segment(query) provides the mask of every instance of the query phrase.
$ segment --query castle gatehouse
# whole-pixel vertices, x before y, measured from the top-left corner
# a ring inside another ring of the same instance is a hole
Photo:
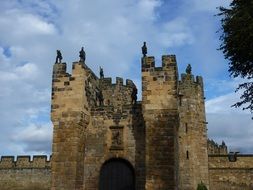
[[[53,125],[53,134],[52,157],[49,161],[44,156],[31,159],[27,157],[18,157],[16,161],[11,157],[2,157],[0,164],[0,186],[9,190],[13,182],[13,189],[85,190],[170,190],[174,189],[185,190],[193,190],[197,188],[198,184],[203,183],[208,189],[222,190],[228,188],[248,190],[253,188],[252,180],[253,176],[253,155],[232,155],[237,159],[229,161],[226,144],[218,145],[207,139],[207,124],[205,114],[204,92],[203,80],[201,76],[194,77],[189,64],[185,72],[179,77],[175,55],[163,55],[161,59],[162,65],[157,67],[153,56],[147,56],[144,48],[140,62],[142,74],[142,89],[138,89],[132,80],[128,79],[125,81],[117,76],[115,84],[110,77],[105,77],[101,67],[99,78],[94,74],[85,61],[85,53],[83,48],[80,52],[80,60],[72,64],[72,73],[67,73],[67,64],[62,61],[62,57],[59,50],[53,69],[52,86],[51,118]],[[137,92],[142,92],[141,101],[137,101]]]

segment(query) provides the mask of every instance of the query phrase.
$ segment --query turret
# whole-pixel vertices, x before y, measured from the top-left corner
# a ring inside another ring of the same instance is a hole
[[[89,120],[88,103],[85,92],[85,81],[87,80],[89,71],[84,62],[84,56],[80,57],[80,62],[74,62],[72,68],[72,75],[66,72],[67,64],[61,62],[62,57],[59,50],[57,52],[56,62],[53,67],[52,86],[52,95],[51,118],[54,127],[53,132],[52,161],[52,190],[62,189],[66,190],[71,189],[81,189],[83,185],[83,175],[84,141],[84,131],[88,124]]]
[[[186,69],[186,73],[181,75],[181,80],[179,83],[179,106],[180,126],[178,131],[179,139],[179,179],[180,183],[178,188],[182,190],[191,189],[196,189],[198,184],[202,182],[207,186],[209,185],[208,176],[208,165],[207,142],[207,133],[205,113],[204,100],[203,82],[202,77],[198,76],[195,79],[192,73],[191,65],[188,65]]]

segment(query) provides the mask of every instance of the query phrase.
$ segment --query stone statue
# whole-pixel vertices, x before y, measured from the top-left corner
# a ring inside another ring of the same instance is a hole
[[[103,69],[104,68],[100,67],[100,79],[103,79],[104,77]]]
[[[146,57],[147,53],[147,49],[146,42],[144,42],[142,47],[142,51],[143,57]]]
[[[186,73],[188,74],[191,74],[192,69],[190,64],[189,63],[186,69]]]
[[[99,106],[105,105],[103,103],[104,101],[103,94],[101,90],[99,90],[96,94],[97,98],[99,101]]]
[[[134,104],[132,103],[136,104],[137,102],[137,95],[138,91],[136,87],[134,85],[133,90],[131,96],[132,102],[130,103]]]
[[[56,60],[55,63],[61,63],[62,58],[62,54],[61,54],[60,50],[55,51],[57,52]]]
[[[115,131],[112,136],[112,145],[116,146],[120,146],[121,144],[120,132],[119,131]]]
[[[82,46],[81,51],[79,51],[80,62],[84,62],[86,58],[86,54],[84,50],[84,46],[83,48]]]

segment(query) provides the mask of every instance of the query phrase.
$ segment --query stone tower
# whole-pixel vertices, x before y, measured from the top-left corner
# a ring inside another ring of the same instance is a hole
[[[177,130],[179,126],[178,103],[178,74],[177,70],[176,59],[174,55],[169,55],[165,56],[162,56],[162,67],[155,67],[155,61],[154,57],[148,57],[144,56],[142,59],[142,99],[143,115],[145,123],[146,135],[146,190],[165,189],[176,189],[177,183],[177,172],[178,168],[177,159],[177,152],[178,148],[177,137]]]
[[[209,183],[208,172],[208,164],[207,141],[207,133],[205,113],[204,99],[203,82],[202,77],[198,76],[195,79],[190,70],[186,70],[186,74],[181,74],[181,81],[179,81],[179,92],[178,94],[179,98],[178,111],[179,109],[180,125],[178,130],[179,144],[179,190],[185,190],[196,189],[197,185],[202,182],[208,187]]]
[[[89,122],[89,113],[87,100],[84,83],[87,79],[87,70],[83,69],[84,65],[77,62],[73,63],[72,76],[66,72],[66,63],[55,63],[53,68],[52,91],[51,119],[54,126],[53,132],[52,159],[52,183],[51,188],[52,190],[61,189],[82,189],[83,185],[84,170],[80,168],[84,168],[84,131]]]

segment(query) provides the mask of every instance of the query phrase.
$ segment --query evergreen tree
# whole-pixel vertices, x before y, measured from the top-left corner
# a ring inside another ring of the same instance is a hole
[[[248,109],[253,113],[253,0],[233,0],[229,8],[219,7],[219,14],[218,14],[221,18],[222,33],[220,37],[221,43],[220,50],[222,50],[225,57],[229,62],[229,70],[230,76],[234,77],[241,77],[247,80],[245,81],[247,82],[241,83],[235,91],[242,90],[243,92],[240,98],[241,100],[233,105],[235,107],[239,107],[243,105],[243,109]]]

